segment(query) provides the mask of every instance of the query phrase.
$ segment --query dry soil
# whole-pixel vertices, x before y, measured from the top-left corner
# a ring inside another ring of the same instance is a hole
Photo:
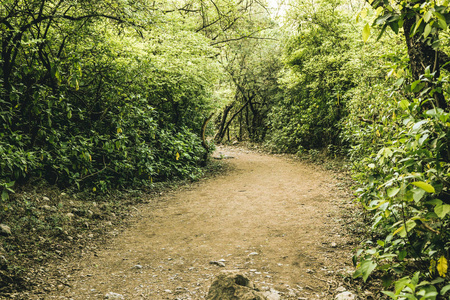
[[[204,299],[215,276],[222,270],[237,269],[248,275],[259,289],[277,291],[281,299],[333,299],[335,294],[345,289],[344,279],[351,273],[352,239],[345,231],[341,212],[351,206],[351,200],[333,173],[287,157],[264,154],[243,149],[221,147],[215,155],[226,159],[230,167],[228,172],[166,194],[136,209],[136,216],[130,227],[114,237],[100,250],[86,255],[64,267],[70,269],[54,292],[35,297],[41,299],[103,299],[107,293],[113,292],[123,295],[125,299]]]

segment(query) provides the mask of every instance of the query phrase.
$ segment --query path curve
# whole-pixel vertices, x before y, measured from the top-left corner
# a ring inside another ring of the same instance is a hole
[[[59,292],[46,296],[45,299],[103,299],[107,292],[122,294],[126,299],[204,299],[215,275],[223,269],[238,269],[247,274],[261,290],[273,289],[279,292],[282,299],[332,299],[340,283],[339,278],[351,271],[351,241],[343,230],[340,212],[351,200],[338,188],[339,184],[332,175],[316,167],[281,156],[268,155],[237,148],[218,148],[225,155],[234,157],[226,161],[231,165],[231,171],[167,194],[139,208],[139,216],[131,226],[108,243],[105,248],[85,258],[71,267],[76,271],[67,278],[70,286],[62,286]],[[209,263],[222,260],[225,267]]]

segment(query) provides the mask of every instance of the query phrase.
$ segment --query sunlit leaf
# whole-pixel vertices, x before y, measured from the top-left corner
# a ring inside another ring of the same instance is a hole
[[[421,181],[418,181],[410,183],[424,190],[429,193],[435,193],[435,190],[433,186],[425,182]]]
[[[355,278],[359,277],[361,276],[363,278],[364,282],[368,279],[369,276],[377,266],[377,265],[378,264],[371,260],[363,260],[360,264],[360,266],[355,272],[353,276]]]
[[[370,26],[368,23],[364,26],[362,34],[363,42],[366,43],[370,35]]]
[[[448,291],[450,290],[450,284],[445,286],[441,289],[441,295],[445,295],[447,292]]]
[[[440,276],[445,277],[447,277],[446,276],[448,269],[448,263],[447,259],[443,256],[441,256],[437,262],[437,266],[436,267],[438,272]]]
[[[427,24],[425,27],[423,35],[425,38],[429,36],[428,35],[431,33],[431,29],[432,29],[430,25],[431,24]]]
[[[389,188],[387,191],[388,198],[389,197],[391,198],[396,196],[400,190],[400,188],[398,187],[394,187],[396,188]]]
[[[439,218],[443,219],[450,211],[450,205],[448,204],[442,204],[444,205],[439,205],[435,206],[434,211]]]

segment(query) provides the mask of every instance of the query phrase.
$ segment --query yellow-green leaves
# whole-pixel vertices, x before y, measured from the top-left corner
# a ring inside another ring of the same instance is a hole
[[[425,182],[421,181],[418,181],[410,183],[424,190],[429,193],[435,193],[435,190],[433,186]]]
[[[423,18],[426,23],[428,23],[430,20],[432,16],[432,11],[428,11],[424,14]]]
[[[393,236],[396,236],[394,235],[398,234],[402,237],[406,237],[407,236],[407,232],[411,231],[412,229],[416,227],[417,224],[413,219],[409,219],[411,220],[406,221],[406,228],[404,224],[393,232]]]
[[[370,26],[367,22],[365,26],[364,26],[362,34],[363,42],[366,43],[370,35]]]
[[[442,219],[449,213],[450,213],[450,205],[446,204],[443,204],[435,206],[434,211],[438,217]]]
[[[443,256],[441,256],[437,262],[437,266],[436,267],[440,276],[445,277],[448,271],[448,263],[447,259]]]
[[[423,18],[420,18],[419,21],[417,21],[413,31],[412,32],[410,36],[414,36],[415,35],[423,20]]]
[[[431,24],[427,24],[425,27],[423,35],[425,38],[429,36],[428,35],[431,33],[431,29],[432,29],[430,25]]]

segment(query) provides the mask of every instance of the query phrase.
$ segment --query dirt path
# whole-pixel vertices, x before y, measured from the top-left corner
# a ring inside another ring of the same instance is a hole
[[[107,247],[85,258],[71,267],[75,270],[68,280],[70,286],[60,286],[60,292],[48,295],[43,299],[103,299],[107,292],[121,293],[126,299],[204,299],[214,276],[223,269],[238,269],[248,274],[260,289],[274,289],[280,292],[281,299],[331,299],[340,283],[340,278],[351,270],[351,246],[343,229],[339,211],[351,201],[337,188],[338,182],[330,175],[319,169],[286,158],[260,154],[236,148],[221,148],[222,153],[235,158],[227,160],[233,168],[230,172],[166,195],[140,208],[139,216],[131,227],[111,240]],[[209,263],[222,260],[225,267]]]

